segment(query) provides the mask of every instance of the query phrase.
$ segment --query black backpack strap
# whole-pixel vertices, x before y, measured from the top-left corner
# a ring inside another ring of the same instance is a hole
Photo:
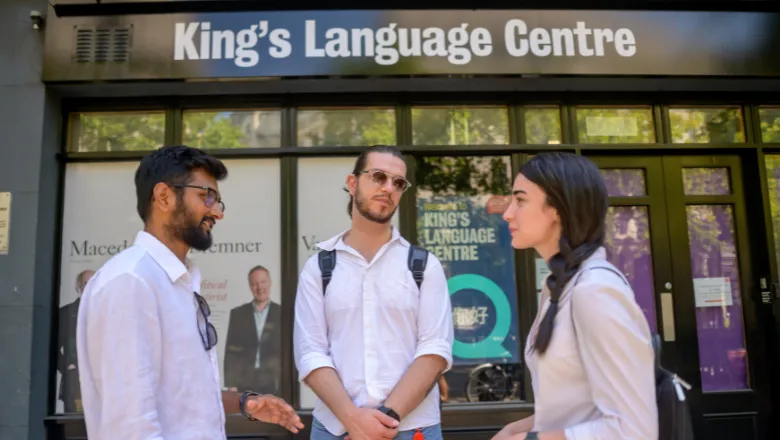
[[[329,283],[331,279],[333,270],[334,270],[336,262],[336,250],[321,250],[318,255],[319,266],[321,271],[322,285],[322,290],[324,296]]]
[[[423,281],[428,255],[428,251],[422,247],[411,245],[408,254],[408,267],[412,274],[419,290]]]

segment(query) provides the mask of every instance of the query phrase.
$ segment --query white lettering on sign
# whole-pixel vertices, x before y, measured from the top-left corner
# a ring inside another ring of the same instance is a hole
[[[287,58],[292,52],[292,46],[289,40],[291,36],[289,30],[281,28],[270,31],[268,22],[264,20],[236,32],[229,30],[212,30],[210,22],[196,23],[175,23],[174,60],[209,60],[232,59],[237,67],[253,67],[257,65],[260,59],[260,54],[256,47],[261,39],[268,36],[271,47],[267,51],[272,58]],[[198,36],[198,43],[196,46],[196,32]]]
[[[454,307],[452,313],[453,315],[454,327],[460,330],[472,330],[479,326],[482,326],[486,324],[488,315],[488,308],[484,306],[474,306],[472,307]]]
[[[612,29],[588,28],[584,21],[578,21],[575,28],[556,28],[550,29],[536,28],[529,30],[525,22],[519,19],[512,19],[505,25],[505,43],[509,54],[515,57],[524,57],[530,53],[539,57],[558,56],[580,56],[584,57],[599,56],[605,56],[607,45],[612,45],[616,53],[622,57],[633,57],[636,53],[636,42],[632,31],[624,28],[613,31]]]
[[[417,28],[399,28],[396,23],[392,23],[375,31],[368,28],[355,29],[332,28],[326,30],[324,45],[317,39],[316,20],[306,20],[306,57],[348,58],[353,57],[373,57],[375,62],[380,65],[395,65],[402,57],[437,56],[446,57],[449,62],[456,65],[468,64],[474,56],[489,56],[492,52],[491,35],[487,29],[481,28],[468,29],[469,25],[464,23],[457,27],[447,30],[431,27],[423,29]]]
[[[372,58],[376,64],[386,66],[396,65],[402,58],[417,57],[440,57],[455,65],[467,65],[476,57],[492,56],[494,50],[493,37],[488,29],[464,23],[448,29],[436,27],[408,28],[392,23],[377,29],[331,27],[319,33],[316,20],[305,20],[303,56],[307,58]],[[213,30],[210,22],[175,23],[174,61],[230,59],[239,67],[248,68],[256,66],[261,61],[261,51],[265,50],[270,58],[281,59],[290,57],[293,53],[290,29],[275,28],[265,19],[242,29]],[[633,57],[637,51],[636,38],[630,29],[589,28],[584,21],[578,21],[574,28],[530,28],[522,19],[510,19],[504,27],[504,41],[507,53],[514,57],[534,56],[539,57],[602,57],[615,53],[622,57]],[[267,37],[267,44],[261,44]]]

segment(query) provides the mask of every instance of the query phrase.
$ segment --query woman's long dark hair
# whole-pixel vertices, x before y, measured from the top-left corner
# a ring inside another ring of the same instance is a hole
[[[546,203],[557,210],[561,224],[561,234],[558,253],[552,256],[548,264],[551,273],[547,279],[546,284],[550,292],[550,305],[540,324],[533,348],[541,354],[545,353],[551,341],[559,301],[566,285],[578,271],[582,263],[604,244],[605,236],[605,222],[608,205],[608,196],[606,187],[599,170],[592,162],[584,157],[568,153],[559,153],[555,152],[538,154],[522,166],[519,173],[538,186],[546,194]]]

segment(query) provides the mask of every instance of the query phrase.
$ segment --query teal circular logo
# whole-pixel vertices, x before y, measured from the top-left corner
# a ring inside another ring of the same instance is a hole
[[[503,290],[491,280],[483,276],[474,274],[462,274],[448,279],[448,287],[451,295],[463,289],[470,289],[478,291],[486,295],[493,305],[496,311],[496,320],[494,328],[486,338],[476,343],[465,343],[454,339],[453,350],[453,355],[463,358],[473,359],[505,357],[511,357],[511,353],[501,345],[507,336],[511,326],[510,304]]]

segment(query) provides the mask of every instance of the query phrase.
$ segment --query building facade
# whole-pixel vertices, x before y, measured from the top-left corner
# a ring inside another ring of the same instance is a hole
[[[191,255],[204,272],[201,292],[213,309],[223,387],[277,393],[298,408],[308,427],[316,396],[298,382],[292,356],[293,305],[299,271],[319,242],[349,227],[343,183],[361,149],[372,144],[398,144],[407,159],[412,186],[393,221],[405,237],[430,249],[445,265],[453,304],[455,367],[447,375],[443,417],[446,439],[489,439],[501,426],[532,413],[534,398],[522,355],[547,266],[533,251],[513,251],[501,214],[518,168],[541,151],[569,151],[589,157],[601,168],[610,193],[607,246],[611,261],[626,273],[652,329],[663,337],[663,364],[694,385],[690,395],[697,437],[763,439],[780,436],[776,413],[780,407],[779,280],[780,212],[780,16],[765,2],[647,2],[642,9],[628,10],[618,5],[546,4],[520,10],[508,3],[484,10],[463,2],[368,9],[346,5],[285,5],[240,1],[23,1],[0,5],[0,327],[3,340],[0,365],[0,439],[85,439],[74,342],[79,296],[92,271],[131,243],[141,223],[136,213],[133,174],[141,155],[166,143],[205,148],[226,162],[231,175],[221,186],[227,213],[215,230],[214,247]],[[282,429],[229,416],[229,437],[291,439]],[[273,315],[259,337],[243,315],[251,301],[270,298]],[[246,373],[260,367],[261,379]]]

